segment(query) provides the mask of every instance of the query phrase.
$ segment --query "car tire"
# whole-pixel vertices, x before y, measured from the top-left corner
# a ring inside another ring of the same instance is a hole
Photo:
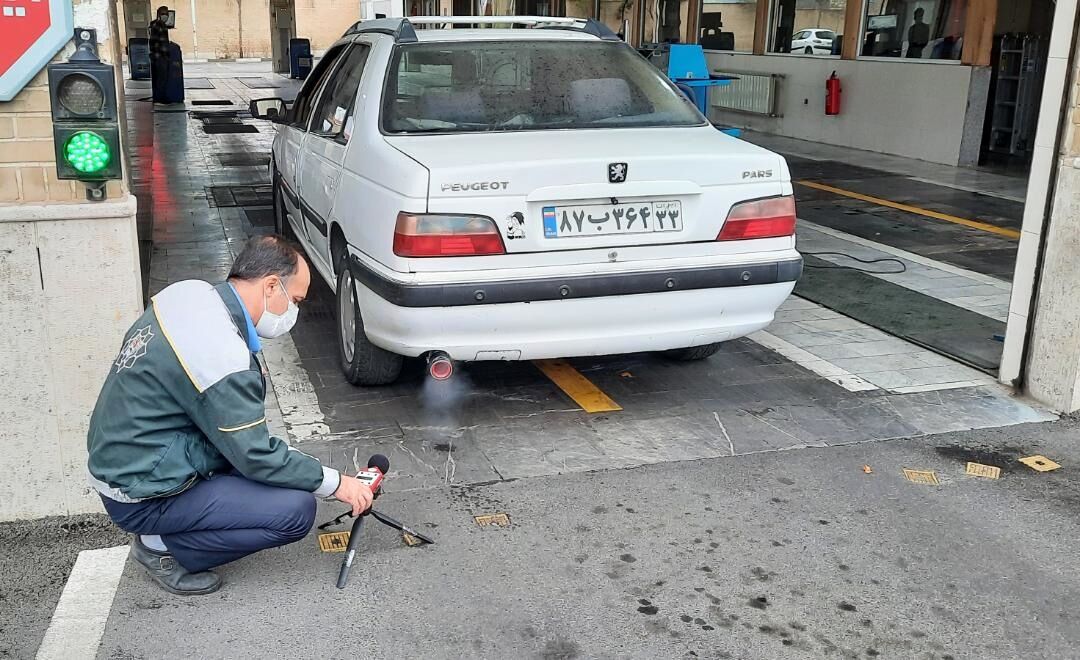
[[[814,54],[814,52],[813,47],[807,46],[805,49],[805,54],[810,54],[810,55]]]
[[[700,346],[669,350],[663,352],[664,357],[676,361],[681,361],[685,362],[702,360],[712,356],[718,352],[723,344],[720,343],[713,343]]]
[[[287,219],[282,197],[282,184],[280,179],[280,175],[275,171],[272,179],[273,183],[273,191],[272,198],[275,233],[286,238],[291,241],[296,241],[296,235]]]
[[[346,267],[338,272],[337,285],[336,323],[340,364],[346,379],[351,384],[361,386],[378,386],[391,384],[397,380],[401,373],[404,361],[403,357],[381,348],[371,343],[365,332],[356,294],[356,284],[350,269]]]

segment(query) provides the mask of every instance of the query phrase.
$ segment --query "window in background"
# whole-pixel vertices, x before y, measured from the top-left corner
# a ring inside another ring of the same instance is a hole
[[[808,55],[840,55],[846,9],[847,0],[773,0],[770,22],[771,30],[769,53],[794,53]]]
[[[510,16],[515,14],[515,8],[516,4],[515,0],[475,0],[476,16]],[[496,25],[495,27],[503,27]]]
[[[595,6],[596,4],[594,0],[565,0],[562,15],[566,17],[579,18],[591,18],[595,17]]]
[[[868,0],[865,30],[861,54],[867,56],[921,59],[959,60],[961,56],[967,0]]]
[[[756,0],[704,0],[700,25],[699,43],[707,50],[719,50],[752,52],[755,33]]]
[[[630,39],[633,32],[634,11],[636,4],[634,0],[600,0],[600,15],[599,20],[626,40]]]
[[[689,12],[690,4],[688,0],[642,0],[644,4],[643,36],[642,41],[646,43],[696,43],[696,38],[688,33],[689,25]]]

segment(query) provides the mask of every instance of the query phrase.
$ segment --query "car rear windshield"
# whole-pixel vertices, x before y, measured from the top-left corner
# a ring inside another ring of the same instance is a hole
[[[697,126],[706,121],[691,103],[663,77],[660,72],[625,44],[570,41],[511,41],[414,44],[400,47],[393,58],[384,95],[382,118],[383,131],[390,133],[439,133],[623,127]]]

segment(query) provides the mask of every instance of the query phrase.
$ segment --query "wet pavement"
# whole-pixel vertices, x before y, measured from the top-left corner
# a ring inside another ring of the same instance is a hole
[[[1067,658],[1080,646],[1080,627],[1073,604],[1080,598],[1080,570],[1072,559],[1080,494],[1073,467],[1080,459],[1075,422],[894,441],[663,464],[652,466],[404,492],[393,476],[377,508],[434,536],[436,545],[410,548],[391,529],[367,526],[348,586],[340,591],[334,585],[342,555],[320,553],[314,536],[288,548],[249,558],[221,570],[227,583],[221,593],[182,600],[160,593],[130,561],[115,599],[98,658],[102,660],[154,658],[331,657],[399,658],[786,658]],[[1048,454],[1068,466],[1057,473],[1037,473],[1014,460],[1030,453]],[[1005,468],[999,481],[963,475],[966,460],[981,460]],[[940,486],[920,485],[904,479],[902,468],[935,470]],[[473,516],[506,513],[511,526],[480,528]],[[339,511],[324,505],[318,519],[327,520]]]

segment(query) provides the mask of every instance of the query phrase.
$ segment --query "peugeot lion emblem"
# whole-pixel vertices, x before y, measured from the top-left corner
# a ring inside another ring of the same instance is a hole
[[[608,177],[610,183],[622,183],[626,181],[628,173],[628,163],[612,163],[608,165]]]

